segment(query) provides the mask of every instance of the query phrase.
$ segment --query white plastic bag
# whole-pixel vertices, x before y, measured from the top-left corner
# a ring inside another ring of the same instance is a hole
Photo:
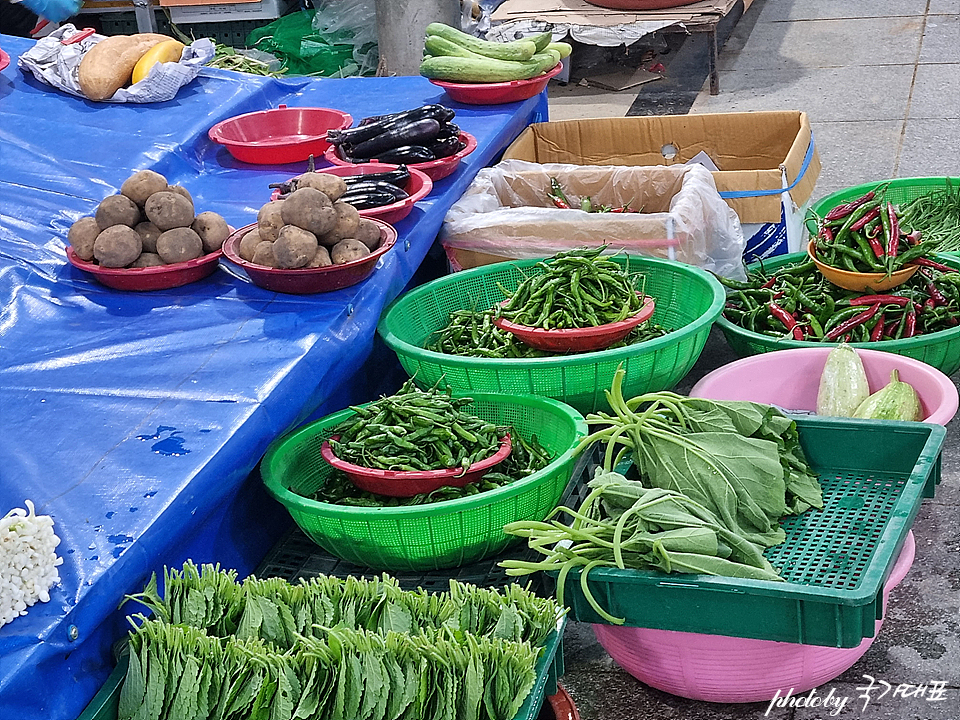
[[[73,24],[65,24],[49,35],[39,40],[36,45],[21,55],[17,63],[20,68],[33,74],[38,80],[77,97],[84,98],[77,76],[79,65],[85,53],[107,36],[93,34],[73,43],[63,44],[61,40],[68,39],[80,32]],[[127,102],[140,103],[162,102],[173,99],[181,87],[193,80],[199,73],[201,67],[212,59],[215,51],[214,43],[208,39],[200,39],[185,48],[180,61],[176,63],[157,63],[143,80],[128,87],[117,90],[115,94],[104,102],[123,103]]]
[[[375,4],[375,0],[328,0],[317,5],[318,9],[312,22],[312,27],[331,44],[345,44],[354,46],[353,59],[357,66],[356,75],[371,74],[376,70],[379,58],[378,52]]]
[[[480,171],[463,196],[447,213],[440,238],[454,267],[466,267],[463,261],[475,253],[495,259],[520,259],[544,257],[576,247],[607,244],[611,253],[621,249],[633,254],[672,258],[735,279],[745,279],[742,257],[745,242],[737,215],[718,194],[711,172],[700,166],[599,166],[533,163],[517,160],[508,160]],[[548,195],[551,178],[556,178],[573,203],[588,195],[595,205],[644,209],[639,213],[589,213],[579,209],[558,209]]]

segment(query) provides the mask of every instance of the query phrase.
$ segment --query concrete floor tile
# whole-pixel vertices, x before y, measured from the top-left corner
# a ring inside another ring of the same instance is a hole
[[[957,14],[952,15],[930,16],[927,21],[921,44],[920,63],[960,63],[960,10]]]
[[[719,112],[798,109],[808,112],[813,122],[895,120],[904,118],[913,74],[913,66],[886,66],[815,69],[733,71],[720,73],[720,95],[714,96],[702,91],[690,112]]]
[[[896,157],[903,123],[901,119],[884,121],[822,122],[816,120],[813,124],[814,137],[822,160],[822,169],[817,185],[818,193],[825,188],[841,189],[866,182],[885,179],[893,176],[896,164]]]
[[[907,122],[897,171],[897,175],[903,177],[938,176],[960,176],[960,119],[918,119],[910,118]]]
[[[960,14],[960,0],[930,0],[929,11],[929,15],[955,15]]]
[[[953,119],[960,118],[960,62],[951,64],[924,64],[918,66],[909,111],[909,119]]]
[[[726,46],[720,57],[720,69],[740,71],[859,66],[866,65],[894,65],[915,61],[921,37],[922,17],[911,17],[839,19],[778,23],[758,23],[751,32],[748,43],[738,52],[728,52]]]
[[[926,6],[926,0],[772,0],[764,4],[758,22],[774,22],[807,20],[909,16],[922,15]]]

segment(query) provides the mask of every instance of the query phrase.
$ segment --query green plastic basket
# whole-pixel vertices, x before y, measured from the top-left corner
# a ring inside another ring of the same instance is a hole
[[[712,324],[723,311],[724,289],[709,273],[688,265],[655,258],[610,256],[621,265],[646,276],[645,292],[655,298],[656,308],[651,322],[677,329],[665,336],[626,347],[573,355],[525,359],[470,358],[432,352],[422,348],[431,336],[448,324],[450,311],[472,308],[484,310],[505,299],[497,283],[514,290],[524,276],[542,272],[536,259],[499,263],[457,273],[432,281],[401,296],[384,313],[378,330],[387,344],[396,352],[406,372],[425,388],[441,379],[461,392],[480,391],[539,395],[559,399],[585,413],[608,408],[604,393],[621,363],[627,373],[622,388],[626,397],[673,388],[691,369],[701,353]]]
[[[940,476],[940,455],[946,431],[942,426],[932,424],[795,416],[801,444],[823,487],[825,508],[782,520],[787,539],[764,553],[787,583],[598,567],[589,573],[588,586],[600,606],[631,626],[836,647],[851,648],[875,634],[875,621],[883,617],[883,587],[925,496],[931,496]],[[606,623],[585,600],[580,588],[580,571],[574,571],[566,578],[564,603],[570,608],[570,618],[581,622]],[[585,497],[580,477],[579,496]]]
[[[556,631],[552,632],[544,642],[543,650],[536,665],[537,675],[534,685],[514,719],[515,720],[536,720],[545,697],[554,694],[558,691],[558,681],[564,672],[563,650],[562,641],[566,618],[561,616]],[[129,655],[124,653],[104,684],[77,719],[78,720],[117,720],[121,690],[127,670]]]
[[[848,343],[852,346],[890,352],[919,360],[939,369],[946,375],[950,375],[960,369],[960,326],[946,330],[905,339],[876,342]],[[837,344],[805,341],[774,337],[750,331],[721,316],[717,322],[730,346],[738,356],[742,357],[791,348],[819,346],[829,346]],[[768,272],[789,264],[801,261],[807,257],[806,253],[794,253],[766,260],[762,266]],[[960,258],[947,254],[941,254],[937,256],[938,262],[960,269]],[[760,264],[751,264],[750,269],[758,269]]]
[[[348,409],[323,418],[273,442],[262,461],[260,471],[268,491],[286,507],[303,532],[327,552],[360,565],[394,572],[457,567],[497,554],[517,539],[504,534],[503,525],[518,520],[542,520],[555,508],[572,475],[574,460],[573,449],[586,433],[586,422],[577,411],[559,402],[545,398],[472,392],[473,404],[466,406],[466,411],[501,425],[511,425],[526,437],[534,435],[555,460],[539,472],[502,487],[465,498],[419,506],[371,508],[343,506],[314,501],[300,494],[313,494],[333,469],[320,456],[321,443],[331,435],[335,426],[355,413]]]
[[[891,180],[866,183],[838,191],[823,198],[811,207],[810,213],[822,217],[833,208],[846,202],[859,198],[883,183],[889,183],[886,194],[887,199],[895,204],[905,203],[927,194],[947,188],[955,189],[960,186],[960,177],[917,177],[915,178],[900,178]]]

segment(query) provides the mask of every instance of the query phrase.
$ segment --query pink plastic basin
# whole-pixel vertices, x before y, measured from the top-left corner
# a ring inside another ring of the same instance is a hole
[[[786,410],[815,411],[820,378],[830,347],[787,349],[744,358],[725,365],[703,377],[690,391],[690,395],[717,400],[743,400],[775,405]],[[918,360],[882,351],[857,348],[866,372],[870,391],[874,392],[889,383],[892,369],[898,369],[901,380],[913,386],[919,397],[925,422],[946,425],[956,414],[958,407],[958,392],[952,381],[941,371]]]
[[[792,689],[795,696],[836,678],[863,656],[881,629],[883,620],[876,620],[874,638],[866,638],[856,648],[836,648],[673,631],[601,625],[594,625],[595,633],[601,645],[624,670],[646,684],[665,692],[692,699],[725,703],[769,702],[780,691],[781,695]],[[899,557],[884,587],[884,608],[888,607],[888,593],[904,578],[914,561],[915,541],[912,531],[907,535]]]
[[[6,68],[10,60],[8,55],[0,48],[0,70]]]

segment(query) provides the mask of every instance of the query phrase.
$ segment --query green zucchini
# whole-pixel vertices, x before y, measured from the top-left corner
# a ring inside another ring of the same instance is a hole
[[[515,62],[498,60],[490,58],[473,58],[442,56],[425,58],[420,65],[420,74],[428,78],[457,82],[505,82],[530,78],[542,73],[542,61]]]
[[[565,42],[550,42],[546,47],[546,49],[550,49],[558,51],[562,60],[566,58],[572,53],[572,46]]]
[[[525,40],[534,42],[536,49],[536,53],[541,53],[547,48],[552,41],[552,33],[548,31],[538,35],[522,38]]]
[[[507,43],[497,43],[479,39],[442,23],[432,23],[426,27],[426,34],[442,37],[480,55],[503,61],[511,61],[522,62],[530,59],[537,51],[536,43],[528,40],[524,40]]]
[[[440,57],[446,56],[468,58],[484,58],[484,56],[477,54],[458,44],[438,35],[427,35],[425,39],[425,49],[429,55]]]

